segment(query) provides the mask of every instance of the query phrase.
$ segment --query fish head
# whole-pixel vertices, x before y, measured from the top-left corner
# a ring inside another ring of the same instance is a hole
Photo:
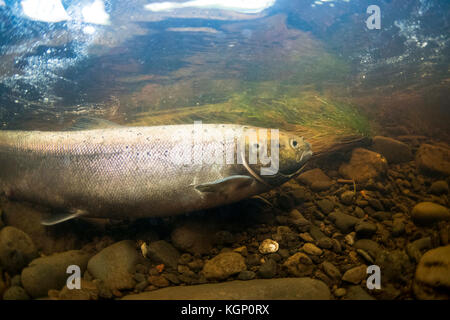
[[[291,178],[297,174],[303,168],[307,161],[311,158],[313,154],[311,146],[303,137],[288,133],[289,132],[279,132],[279,167],[278,174],[287,178]]]
[[[277,130],[268,130],[264,129],[258,133],[258,141],[263,143],[259,143],[252,149],[259,151],[253,153],[258,153],[258,160],[256,164],[251,162],[246,166],[250,174],[259,181],[272,186],[280,185],[299,174],[307,162],[313,155],[311,145],[302,137],[285,131]],[[262,137],[267,131],[267,138]]]

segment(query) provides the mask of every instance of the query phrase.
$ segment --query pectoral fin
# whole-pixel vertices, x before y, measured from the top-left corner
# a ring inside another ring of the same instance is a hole
[[[72,219],[77,218],[86,214],[86,211],[77,209],[67,213],[55,214],[50,217],[46,219],[42,219],[41,222],[42,225],[49,226],[61,223]]]
[[[217,180],[213,182],[197,185],[196,184],[195,189],[201,192],[218,193],[223,193],[227,194],[248,186],[249,186],[253,183],[254,179],[250,177],[242,175],[236,175]]]

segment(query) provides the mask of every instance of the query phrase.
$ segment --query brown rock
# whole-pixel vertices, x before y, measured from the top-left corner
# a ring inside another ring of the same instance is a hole
[[[440,247],[427,251],[421,258],[416,270],[414,284],[414,292],[417,298],[428,300],[441,299],[446,300],[450,299],[450,245]]]
[[[209,260],[205,264],[203,268],[202,272],[207,279],[221,280],[225,279],[230,276],[238,273],[246,269],[245,259],[239,254],[235,252],[224,252]]]
[[[365,182],[372,178],[377,178],[382,174],[386,173],[387,169],[387,163],[386,159],[379,154],[362,148],[358,148],[353,150],[350,162],[347,164],[342,164],[339,170],[340,174],[347,179],[353,179],[357,182]]]
[[[111,290],[131,289],[135,287],[135,282],[133,275],[135,272],[136,265],[141,262],[141,257],[136,250],[134,242],[129,240],[125,240],[116,243],[104,249],[90,259],[87,267],[89,272],[94,278],[102,280]]]
[[[303,184],[307,185],[308,186],[314,191],[321,191],[329,189],[333,184],[333,182],[321,169],[317,168],[305,172],[300,175],[297,179],[299,181]]]
[[[298,252],[292,256],[287,259],[283,265],[283,266],[287,271],[290,275],[298,277],[308,276],[312,274],[314,267],[312,260],[304,253]]]
[[[422,144],[416,154],[416,159],[415,159],[418,169],[425,173],[443,175],[447,176],[450,175],[450,149],[440,146],[435,146],[427,144]]]
[[[210,252],[213,247],[215,240],[215,228],[211,226],[206,226],[199,222],[189,222],[182,225],[173,230],[171,237],[172,242],[175,247],[183,251],[186,251],[193,254],[205,254]]]
[[[126,300],[327,300],[331,297],[329,289],[326,284],[319,280],[307,278],[279,278],[275,279],[260,279],[244,281],[231,281],[222,283],[197,285],[193,286],[175,286],[154,291],[131,295],[123,297]]]
[[[385,157],[389,163],[398,163],[410,161],[413,159],[412,153],[410,147],[406,144],[397,140],[391,138],[380,136],[375,136],[373,139],[373,149]]]
[[[367,276],[367,266],[365,265],[360,265],[362,266],[355,267],[350,269],[345,272],[342,278],[342,280],[355,284],[358,284],[362,282]]]
[[[14,227],[7,226],[0,230],[0,265],[11,274],[19,273],[32,260],[38,256],[38,254],[34,244],[30,237],[22,231]]]
[[[47,296],[48,291],[52,289],[61,290],[65,285],[69,275],[67,272],[67,268],[71,265],[76,265],[80,267],[81,274],[83,274],[86,268],[90,255],[82,251],[74,250],[61,253],[58,253],[51,256],[38,258],[32,261],[27,268],[23,269],[21,275],[21,279],[23,286],[27,292],[29,294],[34,298],[44,297]]]

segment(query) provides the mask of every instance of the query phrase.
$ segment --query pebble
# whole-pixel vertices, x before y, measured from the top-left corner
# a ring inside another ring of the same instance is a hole
[[[310,257],[303,253],[299,252],[292,256],[287,259],[283,265],[283,266],[287,271],[290,275],[297,277],[303,277],[311,275],[314,269],[314,265]]]
[[[81,279],[81,288],[72,290],[65,286],[63,288],[58,294],[58,299],[61,300],[98,300],[99,295],[99,291],[95,283]]]
[[[261,265],[258,271],[259,276],[260,276],[267,279],[272,278],[276,275],[277,269],[277,264],[274,260],[270,259],[269,258],[266,262]]]
[[[355,237],[356,233],[354,232],[347,234],[344,238],[345,242],[350,246],[353,246],[355,241]]]
[[[324,199],[317,201],[317,203],[318,206],[324,214],[328,214],[333,211],[334,207],[334,203],[331,200],[327,199]]]
[[[388,137],[378,136],[373,137],[373,150],[381,154],[386,158],[389,163],[394,164],[398,163],[412,161],[413,157],[411,149],[408,145],[403,142]]]
[[[385,209],[383,205],[380,200],[371,198],[371,199],[367,200],[369,201],[369,205],[373,208],[378,211],[385,211]]]
[[[248,250],[246,246],[240,246],[242,247],[235,248],[233,251],[238,253],[245,257],[248,255]]]
[[[420,260],[416,270],[414,284],[413,288],[415,295],[418,299],[434,300],[438,299],[443,300],[450,300],[450,245],[446,246],[440,247],[427,251]]]
[[[351,286],[347,289],[347,293],[344,299],[349,300],[374,300],[376,299],[369,294],[360,286]]]
[[[361,249],[370,254],[370,256],[376,260],[376,258],[379,254],[381,251],[380,247],[378,243],[372,240],[368,239],[360,239],[355,242],[354,247],[356,249]]]
[[[365,251],[361,249],[357,249],[356,252],[362,256],[366,261],[372,264],[374,263],[374,261],[372,257]]]
[[[309,170],[303,173],[298,176],[297,180],[306,185],[310,187],[313,191],[317,192],[326,190],[328,189],[333,185],[333,181],[319,168],[314,168],[316,169]]]
[[[409,257],[414,260],[418,263],[421,258],[423,250],[430,249],[432,246],[431,238],[429,237],[425,237],[414,241],[413,242],[408,244],[406,248],[406,251]]]
[[[183,253],[179,258],[178,262],[179,264],[186,265],[193,260],[193,258],[191,254],[187,253]]]
[[[427,224],[440,221],[446,221],[450,220],[450,210],[443,206],[435,203],[429,202],[422,202],[413,207],[411,215],[414,222],[420,224]]]
[[[349,163],[345,163],[340,166],[339,172],[344,178],[348,179],[352,179],[359,183],[368,181],[369,179],[373,179],[377,178],[383,174],[387,172],[387,168],[388,168],[386,159],[379,154],[375,152],[362,148],[357,148],[352,151],[351,158]]]
[[[310,255],[316,255],[318,256],[322,254],[323,252],[323,250],[322,250],[313,244],[311,243],[307,243],[303,245],[302,250],[306,253]]]
[[[29,266],[23,269],[21,275],[21,280],[24,288],[31,297],[38,298],[47,296],[48,291],[52,289],[60,290],[66,283],[68,275],[67,272],[67,267],[71,265],[76,265],[80,267],[81,275],[85,272],[90,256],[91,255],[79,250],[74,250],[38,258],[30,262]]]
[[[319,239],[317,243],[317,246],[323,249],[332,249],[334,244],[332,239],[328,237],[324,237],[324,238]]]
[[[335,211],[329,214],[329,218],[333,221],[338,229],[342,232],[346,234],[352,231],[354,227],[359,221],[360,220],[352,216],[342,213],[339,211]]]
[[[27,293],[22,287],[18,286],[12,286],[6,290],[3,295],[3,300],[30,300],[30,296]]]
[[[171,240],[173,245],[177,248],[183,252],[188,252],[192,254],[208,254],[213,247],[215,240],[215,234],[216,230],[213,226],[205,225],[205,223],[197,222],[189,222],[178,227],[173,230],[171,234]]]
[[[248,270],[244,270],[239,273],[237,278],[240,280],[252,280],[256,277],[256,273],[252,271]]]
[[[163,240],[152,242],[148,245],[147,256],[151,261],[156,263],[163,264],[168,267],[175,269],[177,268],[179,257],[180,259],[180,254],[177,249],[175,249],[172,245],[167,242]]]
[[[0,230],[0,264],[5,270],[11,274],[17,274],[32,260],[38,256],[37,250],[30,237],[22,231],[14,227],[6,226]]]
[[[352,191],[346,191],[342,193],[340,197],[342,203],[346,205],[351,205],[353,202],[355,195],[356,194]]]
[[[366,270],[367,272],[367,266],[365,265],[360,265],[362,266],[355,267],[350,269],[345,272],[342,278],[342,280],[350,283],[357,284],[361,283],[365,278],[366,280],[367,275]]]
[[[396,237],[401,236],[405,231],[405,225],[402,221],[401,219],[395,219],[393,220],[392,231],[392,235]]]
[[[309,233],[300,233],[299,235],[301,239],[305,241],[306,242],[314,242],[314,240]]]
[[[215,242],[217,245],[230,245],[234,243],[234,237],[232,233],[226,230],[222,230],[217,232],[214,234]]]
[[[111,290],[133,289],[136,284],[136,282],[133,277],[135,271],[135,267],[143,258],[138,254],[134,242],[129,240],[123,240],[105,248],[90,259],[87,268],[89,272],[94,278],[102,280]]]
[[[149,284],[147,280],[144,280],[144,281],[137,283],[135,287],[135,290],[139,292],[143,291],[147,288]]]
[[[246,269],[245,259],[239,254],[235,252],[228,252],[224,253],[221,253],[215,257],[207,261],[204,266],[202,272],[206,279],[211,280],[221,280],[225,279],[230,276],[238,273]]]
[[[165,277],[161,276],[149,276],[148,279],[148,283],[155,286],[159,288],[163,288],[169,286],[170,283],[169,282]]]
[[[359,218],[363,218],[365,215],[365,214],[364,210],[357,206],[357,208],[356,206],[353,213],[355,214],[353,215]]]
[[[201,259],[196,259],[188,263],[188,266],[192,271],[197,272],[201,270],[203,268],[204,264],[203,260]]]
[[[431,185],[429,190],[431,194],[439,195],[444,194],[448,194],[449,190],[449,187],[446,181],[441,180],[435,182]]]
[[[377,230],[377,226],[369,222],[361,221],[357,223],[355,227],[356,235],[360,238],[370,238]]]
[[[333,264],[327,261],[325,261],[322,263],[322,267],[324,271],[328,276],[334,280],[340,280],[341,278],[341,274],[338,268]]]
[[[339,298],[343,297],[347,294],[347,290],[344,288],[337,288],[334,292],[335,297]]]
[[[273,253],[277,252],[279,248],[279,244],[275,241],[271,239],[266,239],[260,244],[259,248],[259,252],[262,254],[266,254]]]
[[[422,144],[416,153],[416,157],[415,159],[417,168],[426,174],[437,174],[443,176],[450,176],[450,149],[439,146],[436,146],[428,144]]]
[[[320,229],[320,228],[314,225],[311,225],[309,232],[312,237],[316,240],[318,241],[319,240],[322,238],[327,237]]]
[[[382,211],[378,211],[376,212],[371,214],[371,218],[372,217],[379,221],[384,221],[391,220],[392,216],[392,213],[390,212]]]

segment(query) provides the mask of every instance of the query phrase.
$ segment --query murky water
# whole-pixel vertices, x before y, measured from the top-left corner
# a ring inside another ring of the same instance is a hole
[[[172,235],[172,243],[180,251],[206,260],[215,256],[224,247],[247,246],[251,254],[258,254],[258,243],[268,237],[277,238],[281,248],[288,250],[277,262],[286,265],[299,241],[311,242],[305,233],[311,233],[317,245],[317,233],[292,223],[292,208],[297,208],[314,225],[328,236],[351,248],[349,237],[369,238],[355,229],[343,231],[337,218],[325,218],[330,212],[320,204],[323,199],[333,199],[336,208],[379,227],[371,239],[389,250],[403,250],[417,239],[430,237],[431,241],[420,250],[438,247],[440,234],[440,245],[448,245],[447,224],[417,231],[408,225],[412,208],[419,202],[431,201],[448,208],[448,185],[438,192],[428,190],[436,182],[448,183],[448,175],[444,168],[449,162],[448,155],[450,108],[448,103],[450,48],[450,3],[446,1],[420,0],[402,1],[314,0],[232,1],[225,4],[209,0],[207,8],[183,5],[184,1],[170,2],[171,10],[162,9],[152,1],[79,0],[49,1],[52,5],[41,5],[39,0],[18,1],[0,1],[0,125],[3,130],[64,130],[80,117],[100,118],[128,126],[149,126],[175,124],[191,124],[195,121],[249,125],[281,129],[305,137],[316,154],[332,154],[331,158],[320,159],[306,168],[320,167],[327,175],[311,175],[325,185],[333,180],[328,188],[314,187],[309,177],[298,180],[302,187],[291,185],[265,197],[271,204],[272,219],[258,221],[251,241],[252,226],[245,226],[243,230],[222,220],[213,223],[215,232],[231,232],[240,236],[241,240],[225,241],[204,251],[191,250],[177,244],[172,232],[176,225],[166,221],[160,239]],[[364,162],[372,163],[377,174],[371,181],[351,179],[341,165],[350,161],[350,154],[336,153],[358,145],[377,135],[392,137],[408,144],[407,153],[393,156],[384,144],[369,147],[388,158],[389,169],[371,155],[361,156]],[[393,279],[389,284],[398,288],[377,296],[384,299],[412,297],[412,266],[406,284]],[[419,170],[425,165],[417,158],[424,143],[440,148],[430,176]],[[70,234],[70,245],[59,247],[47,238],[43,247],[47,254],[90,245],[75,240],[79,234]],[[289,226],[302,234],[301,240],[286,240],[279,229],[288,222],[274,217],[282,211],[290,214]],[[325,260],[340,265],[342,273],[355,264],[357,255],[344,263],[340,257],[348,254],[335,251],[334,256],[325,254]],[[105,241],[92,240],[102,250],[102,244],[130,238],[131,234],[118,232],[113,225]],[[400,222],[407,224],[401,241],[382,232]],[[243,206],[223,209],[245,215],[261,206]],[[336,298],[340,298],[332,285],[341,286],[335,279],[327,280],[316,272],[313,276],[328,284]],[[389,212],[398,218],[372,218],[374,212]],[[286,272],[276,273],[276,277],[299,276],[288,267]],[[342,193],[357,191],[350,203],[342,199]],[[43,232],[22,226],[25,232],[39,235]],[[293,197],[293,203],[284,204],[286,191]],[[263,278],[257,268],[247,261],[247,267]],[[323,274],[322,260],[313,258]],[[10,224],[18,226],[17,220],[9,217]],[[360,261],[370,265],[370,260],[359,257]]]

